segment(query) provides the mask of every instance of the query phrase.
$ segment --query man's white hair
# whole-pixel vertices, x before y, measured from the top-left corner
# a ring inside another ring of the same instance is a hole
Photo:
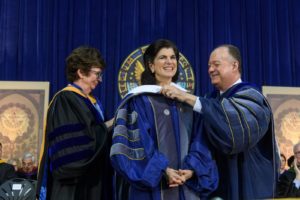
[[[22,160],[24,160],[29,158],[33,161],[31,162],[35,162],[35,158],[31,153],[27,152],[25,153],[24,154]]]

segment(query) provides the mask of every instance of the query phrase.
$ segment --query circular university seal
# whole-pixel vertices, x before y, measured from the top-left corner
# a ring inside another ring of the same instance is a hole
[[[122,99],[131,89],[141,85],[141,75],[144,70],[143,59],[143,54],[148,46],[147,44],[146,46],[140,47],[134,51],[126,58],[121,67],[119,71],[118,78],[118,85],[119,93]],[[194,82],[194,74],[190,64],[186,58],[180,53],[178,67],[179,71],[179,75],[178,79],[176,83],[193,94],[195,85]]]

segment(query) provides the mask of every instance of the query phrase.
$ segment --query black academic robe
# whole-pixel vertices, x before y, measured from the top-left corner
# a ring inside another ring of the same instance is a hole
[[[283,198],[284,197],[300,197],[300,188],[296,188],[295,184],[293,182],[296,176],[296,174],[294,170],[292,169],[288,169],[290,170],[286,170],[283,174],[280,175],[279,180],[277,184],[277,197]]]
[[[213,147],[213,154],[217,162],[220,177],[219,186],[213,197],[217,196],[226,199],[234,200],[259,199],[275,197],[275,188],[279,170],[279,156],[276,145],[272,111],[265,97],[254,87],[246,83],[240,83],[229,89],[220,96],[218,91],[205,98],[200,97],[202,108],[202,116],[204,124],[203,130],[209,138],[210,143]]]
[[[0,185],[6,181],[13,178],[16,178],[16,175],[14,167],[10,164],[3,162],[1,162],[0,165]]]
[[[43,155],[38,176],[38,184],[37,191],[40,199],[71,200],[75,199],[82,200],[90,200],[111,199],[111,169],[109,165],[109,149],[110,143],[107,130],[98,112],[91,101],[91,99],[84,96],[79,89],[69,86],[55,95],[49,107],[47,115],[47,120]]]

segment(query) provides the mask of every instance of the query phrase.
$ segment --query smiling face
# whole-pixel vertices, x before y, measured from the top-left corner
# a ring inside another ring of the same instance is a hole
[[[211,79],[211,83],[218,89],[221,91],[225,91],[226,90],[234,84],[240,77],[238,66],[239,65],[238,61],[233,58],[229,53],[227,48],[225,47],[220,47],[216,49],[211,53],[208,65],[208,72]]]
[[[171,83],[173,77],[176,73],[177,69],[177,61],[175,53],[173,49],[174,48],[162,48],[157,54],[154,59],[153,61],[154,62],[149,64],[149,65],[151,72],[155,74],[155,78],[157,82],[158,85],[162,85]]]
[[[90,92],[95,89],[100,82],[102,82],[102,71],[100,67],[92,67],[89,71],[88,73],[84,73],[79,70],[78,69],[78,74],[80,78],[77,82],[74,83],[78,84],[83,90],[86,94],[92,93]]]

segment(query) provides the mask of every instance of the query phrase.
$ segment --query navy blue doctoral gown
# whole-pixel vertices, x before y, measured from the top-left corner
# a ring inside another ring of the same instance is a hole
[[[113,136],[113,143],[110,154],[112,164],[116,171],[130,184],[129,189],[129,200],[135,199],[152,200],[166,199],[181,200],[204,199],[217,187],[218,179],[216,166],[206,145],[205,138],[198,132],[200,124],[194,121],[192,109],[187,105],[166,98],[161,95],[153,94],[143,94],[139,95],[134,95],[125,100],[119,109],[116,115],[116,121]],[[169,188],[164,179],[164,174],[167,167],[178,169],[190,169],[194,171],[194,176],[190,179],[182,186],[174,188]]]
[[[210,142],[214,147],[213,155],[216,159],[220,178],[218,190],[212,195],[232,200],[247,199],[258,199],[274,197],[275,186],[279,170],[279,159],[273,125],[273,116],[269,105],[265,98],[259,91],[249,84],[245,83],[241,83],[232,87],[219,97],[218,92],[213,93],[209,98],[199,98],[202,105],[203,130],[209,138]]]

